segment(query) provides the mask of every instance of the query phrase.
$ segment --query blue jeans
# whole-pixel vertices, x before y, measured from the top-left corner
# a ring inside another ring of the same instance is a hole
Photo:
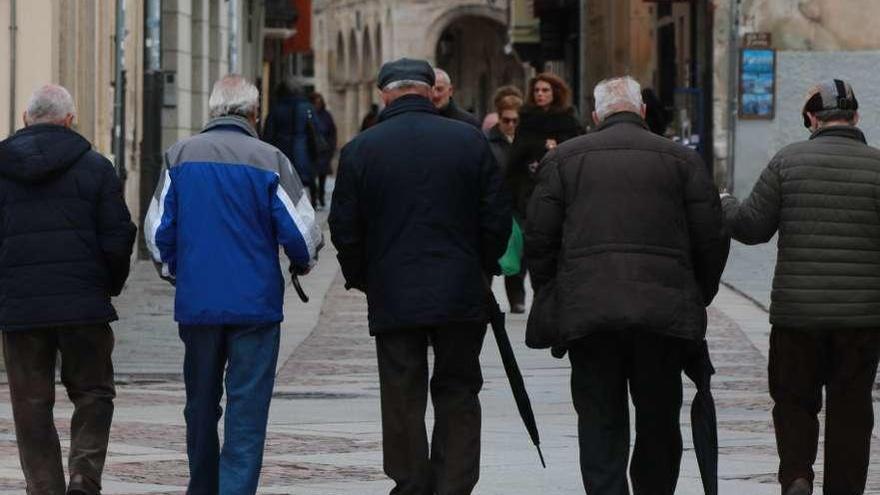
[[[187,426],[187,449],[190,473],[188,495],[241,495],[254,494],[257,489],[262,462],[269,408],[275,377],[275,371],[279,349],[280,324],[274,323],[255,326],[192,326],[180,325],[179,334],[185,345],[184,372],[186,399],[184,414]],[[223,412],[220,405],[224,383],[224,369],[227,398],[227,411],[224,427],[224,444],[220,451],[217,424]]]

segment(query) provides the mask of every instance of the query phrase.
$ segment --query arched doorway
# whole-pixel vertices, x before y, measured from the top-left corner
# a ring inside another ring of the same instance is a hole
[[[439,33],[434,50],[435,65],[444,69],[450,74],[455,90],[455,100],[461,107],[473,112],[480,117],[492,111],[492,95],[497,87],[507,84],[512,84],[521,87],[524,81],[524,70],[514,55],[505,53],[506,37],[506,27],[495,18],[475,13],[465,13],[446,21]]]

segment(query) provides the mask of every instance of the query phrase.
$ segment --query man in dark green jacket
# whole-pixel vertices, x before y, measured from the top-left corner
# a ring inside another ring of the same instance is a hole
[[[779,480],[786,495],[809,495],[812,491],[819,427],[817,415],[822,406],[822,386],[827,394],[824,481],[825,494],[861,494],[865,488],[873,423],[872,390],[880,353],[880,212],[880,151],[867,145],[864,134],[856,127],[859,121],[858,104],[850,84],[835,79],[813,86],[803,109],[804,123],[812,134],[809,140],[785,147],[769,163],[749,197],[741,205],[734,197],[725,195],[722,200],[726,223],[734,239],[746,244],[767,243],[778,230],[778,257],[770,306],[771,335],[769,365],[769,390],[775,403],[773,413],[780,459]]]

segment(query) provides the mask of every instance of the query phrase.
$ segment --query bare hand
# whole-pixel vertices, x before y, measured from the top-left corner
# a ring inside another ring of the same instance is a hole
[[[551,150],[557,147],[558,143],[555,139],[547,139],[545,142],[545,147],[547,150]]]

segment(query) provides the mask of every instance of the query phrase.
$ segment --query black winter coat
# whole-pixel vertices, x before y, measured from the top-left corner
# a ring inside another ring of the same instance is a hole
[[[707,322],[705,308],[716,294],[730,243],[723,230],[719,196],[699,156],[694,151],[651,133],[636,113],[618,113],[607,118],[597,131],[563,144],[547,155],[539,171],[539,182],[530,203],[525,236],[525,249],[533,282],[540,292],[552,278],[556,280],[558,319],[563,343],[600,331],[640,329],[686,339],[703,340]]]
[[[743,243],[752,244],[768,242],[778,230],[778,254],[771,296],[770,322],[782,329],[880,329],[880,150],[867,145],[864,135],[855,127],[835,126],[817,131],[810,140],[790,145],[778,153],[766,168],[749,196],[741,205],[732,196],[722,200],[726,221],[733,237]]]
[[[25,128],[0,144],[0,329],[7,330],[103,323],[118,319],[109,297],[119,294],[127,278],[136,230],[124,201],[121,184],[110,161],[91,149],[89,142],[77,133],[61,126],[41,124]]]
[[[546,143],[547,139],[554,139],[559,144],[585,133],[583,128],[575,117],[572,108],[566,111],[544,110],[534,107],[526,106],[520,110],[520,121],[509,157],[507,171],[507,182],[510,186],[515,212],[522,221],[526,216],[528,203],[535,186],[535,177],[528,166],[534,162],[540,162],[547,152]]]
[[[445,117],[463,122],[473,126],[478,129],[482,130],[482,124],[476,116],[464,110],[458,106],[454,99],[450,99],[448,105],[440,111],[440,114]]]
[[[358,288],[368,295],[370,334],[399,329],[488,321],[488,310],[484,273],[499,273],[497,261],[505,250],[511,227],[510,208],[498,168],[482,132],[468,125],[441,117],[428,99],[415,95],[406,95],[394,101],[380,114],[379,124],[358,135],[342,149],[329,220],[331,235],[348,288]]]
[[[486,133],[492,153],[498,164],[502,174],[505,178],[508,166],[510,153],[512,148],[512,144],[500,130],[497,124]]]

